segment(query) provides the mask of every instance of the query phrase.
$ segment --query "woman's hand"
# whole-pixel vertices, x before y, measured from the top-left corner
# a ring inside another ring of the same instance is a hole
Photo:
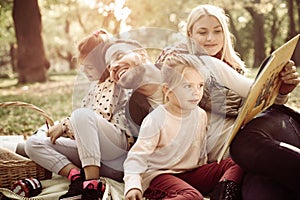
[[[141,200],[143,199],[142,194],[142,192],[138,189],[134,188],[134,189],[129,190],[126,195],[126,197],[125,195],[126,200]]]
[[[290,60],[285,66],[283,70],[280,72],[281,80],[283,81],[281,86],[280,89],[280,94],[286,95],[294,90],[300,82],[300,78],[298,73],[294,62]]]

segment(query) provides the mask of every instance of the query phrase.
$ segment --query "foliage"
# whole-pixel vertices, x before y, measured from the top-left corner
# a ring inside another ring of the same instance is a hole
[[[12,0],[2,0],[0,3],[0,73],[2,69],[6,69],[4,70],[7,71],[7,74],[12,75],[12,70],[10,60],[10,56],[9,52],[10,52],[11,45],[15,44],[16,40],[14,36],[14,29],[12,17],[12,4],[13,6]],[[1,72],[0,75],[2,75]]]
[[[73,57],[76,56],[76,46],[79,41],[88,34],[101,27],[105,28],[114,34],[141,27],[160,27],[183,33],[184,34],[185,21],[191,9],[200,3],[196,0],[179,0],[175,1],[167,0],[154,0],[150,1],[138,0],[69,0],[65,1],[51,0],[45,1],[39,0],[39,5],[41,10],[43,27],[43,36],[47,56],[51,63],[50,71],[66,71],[74,67]],[[257,12],[263,14],[265,23],[264,27],[265,31],[266,44],[262,44],[266,49],[266,54],[284,43],[288,37],[289,21],[287,14],[287,1],[281,0],[263,0],[257,1],[245,0],[241,1],[227,0],[202,0],[201,4],[209,3],[223,7],[232,21],[231,27],[234,33],[236,40],[236,48],[248,66],[252,66],[254,58],[254,45],[253,41],[255,36],[253,28],[254,21],[245,8],[250,6]],[[13,0],[5,0],[0,3],[0,75],[5,72],[11,76],[11,70],[7,73],[9,62],[11,45],[15,43],[13,24],[11,13]],[[298,20],[297,12],[295,11],[295,19]],[[298,24],[295,28],[299,31],[300,28]]]

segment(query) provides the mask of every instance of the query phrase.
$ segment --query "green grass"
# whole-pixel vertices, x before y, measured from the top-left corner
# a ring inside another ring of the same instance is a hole
[[[0,79],[0,102],[17,101],[21,101],[33,104],[45,111],[49,115],[51,116],[53,120],[59,120],[67,116],[69,116],[72,110],[72,103],[73,85],[76,78],[76,73],[61,74],[50,74],[50,81],[42,84],[40,83],[26,85],[16,86],[17,80],[15,79]],[[45,123],[45,120],[43,116],[35,111],[27,108],[15,107],[0,107],[0,135],[23,135],[27,136],[32,134],[36,129]],[[300,111],[300,86],[298,86],[291,95],[287,105],[299,111]],[[256,74],[252,70],[250,74]]]
[[[0,102],[20,101],[32,104],[40,108],[48,114],[54,120],[58,120],[69,115],[72,110],[72,100],[73,84],[76,76],[72,74],[70,75],[52,75],[50,78],[51,80],[45,83],[39,83],[26,85],[16,86],[16,80],[6,79],[0,79],[0,90],[1,94],[0,98]],[[44,117],[39,113],[31,109],[12,106],[7,107],[0,107],[0,135],[31,135],[37,128],[45,123]]]

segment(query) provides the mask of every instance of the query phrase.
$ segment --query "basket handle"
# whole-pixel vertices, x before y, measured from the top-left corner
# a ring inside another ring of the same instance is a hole
[[[50,124],[48,125],[53,126],[54,124],[54,122],[52,118],[41,109],[38,107],[32,104],[24,102],[18,101],[14,101],[16,102],[6,102],[0,103],[0,107],[6,107],[10,106],[23,107],[31,109],[38,112],[39,113],[45,118],[47,124]]]

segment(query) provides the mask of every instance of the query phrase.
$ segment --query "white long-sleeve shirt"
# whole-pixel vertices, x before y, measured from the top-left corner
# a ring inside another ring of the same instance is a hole
[[[160,174],[167,173],[181,173],[198,167],[207,163],[206,140],[206,127],[207,119],[206,112],[202,109],[198,107],[191,112],[189,116],[183,118],[174,116],[165,109],[164,105],[160,105],[147,116],[142,123],[138,139],[129,152],[127,158],[124,163],[125,177],[124,175],[125,187],[125,194],[131,189],[136,188],[144,191],[149,185],[153,178]]]
[[[203,56],[199,57],[206,67],[202,67],[198,69],[204,74],[208,74],[206,75],[212,74],[216,81],[221,85],[234,91],[242,97],[246,98],[252,85],[254,80],[246,77],[244,75],[240,74],[232,68],[222,61],[214,57],[208,56]]]

